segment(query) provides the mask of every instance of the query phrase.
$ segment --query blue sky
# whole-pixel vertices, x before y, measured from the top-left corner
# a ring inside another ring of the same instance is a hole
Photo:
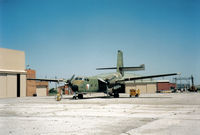
[[[196,83],[200,84],[200,35],[200,0],[0,0],[0,47],[21,50],[25,51],[26,55],[26,63],[32,68],[37,70],[37,77],[62,77],[69,78],[72,74],[90,76],[109,71],[95,71],[96,67],[116,66],[116,60],[117,50],[120,49],[124,52],[124,64],[127,66],[136,66],[142,64],[146,64],[146,70],[138,72],[138,74],[145,75],[176,72],[181,72],[183,77],[194,75]]]

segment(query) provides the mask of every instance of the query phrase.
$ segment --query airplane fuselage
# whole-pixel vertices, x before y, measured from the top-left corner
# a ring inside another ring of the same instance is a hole
[[[120,84],[116,84],[116,80],[119,79],[123,78],[122,77],[119,73],[113,73],[113,74],[105,76],[104,79],[105,80],[109,80],[109,85],[108,82],[104,81],[104,82],[100,80],[97,76],[93,77],[76,77],[72,82],[73,86],[76,86],[77,88],[77,92],[80,93],[97,92],[108,92],[108,89],[109,91],[111,87],[112,88],[117,85],[118,85]]]

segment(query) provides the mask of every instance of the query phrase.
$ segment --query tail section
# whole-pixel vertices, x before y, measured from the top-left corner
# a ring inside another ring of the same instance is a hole
[[[123,76],[124,75],[124,71],[122,70],[124,66],[123,65],[123,52],[120,50],[118,50],[117,61],[117,72],[121,74]]]
[[[144,70],[145,69],[145,65],[143,64],[137,67],[124,67],[123,64],[123,52],[120,50],[118,50],[117,59],[117,67],[102,68],[97,68],[97,70],[103,70],[112,69],[116,69],[118,73],[120,73],[123,77],[124,75],[124,71],[137,71]]]

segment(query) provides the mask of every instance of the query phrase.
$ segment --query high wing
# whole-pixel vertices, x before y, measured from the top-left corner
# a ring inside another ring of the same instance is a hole
[[[27,80],[33,80],[38,81],[42,81],[55,82],[61,82],[72,83],[70,82],[74,79],[75,75],[71,75],[73,76],[69,79],[68,80],[64,79],[42,79],[36,78],[38,79],[32,78],[27,78]]]
[[[143,79],[153,78],[162,77],[169,76],[178,75],[181,73],[172,73],[170,74],[162,74],[156,75],[146,76],[136,77],[130,78],[126,78],[119,80],[116,81],[116,83],[124,82],[129,81],[131,81]]]
[[[43,81],[56,82],[64,82],[66,80],[62,79],[37,79],[31,78],[27,78],[27,80],[32,80],[39,81]]]

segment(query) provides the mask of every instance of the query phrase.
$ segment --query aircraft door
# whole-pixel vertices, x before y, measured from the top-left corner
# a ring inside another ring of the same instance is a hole
[[[101,81],[98,80],[98,88],[100,92],[103,92],[107,90],[107,87],[105,83]]]

